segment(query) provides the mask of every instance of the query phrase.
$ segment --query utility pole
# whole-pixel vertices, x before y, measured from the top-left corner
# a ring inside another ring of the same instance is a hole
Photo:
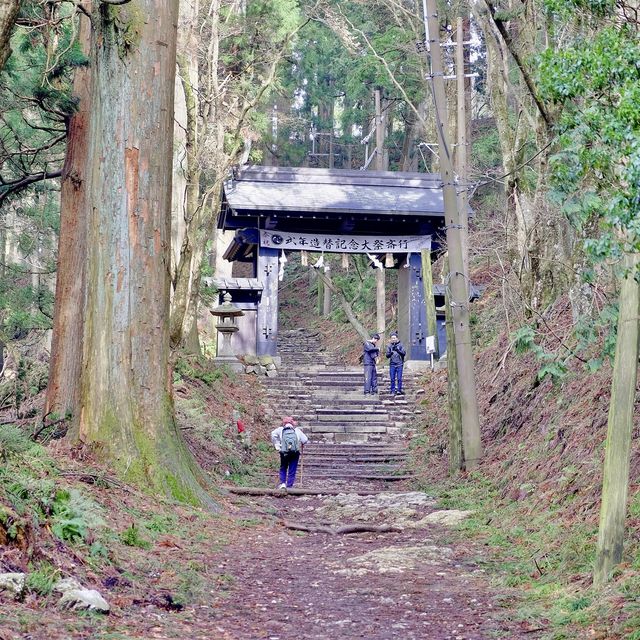
[[[449,475],[455,477],[464,467],[463,432],[461,413],[460,392],[452,314],[452,308],[450,304],[450,295],[446,291],[445,301],[446,316],[445,320],[447,343],[448,389],[449,444],[448,448],[449,468]],[[448,275],[448,267],[446,259],[442,273],[446,282]]]
[[[467,119],[467,98],[465,70],[464,39],[463,17],[457,17],[455,66],[457,91],[457,144],[455,156],[456,160],[456,172],[458,176],[458,204],[462,227],[461,236],[465,281],[468,289],[469,279],[468,221],[469,200],[468,195],[468,161],[467,146],[468,142]]]
[[[375,114],[376,136],[376,146],[375,167],[377,171],[384,171],[384,149],[385,129],[382,116],[382,102],[381,89],[375,89]],[[386,276],[384,268],[377,268],[376,273],[376,291],[377,325],[376,329],[383,341],[386,328]]]
[[[423,0],[423,6],[427,49],[430,57],[431,83],[434,100],[436,128],[438,133],[440,171],[443,183],[443,193],[449,261],[449,281],[450,303],[454,327],[455,345],[458,368],[461,410],[463,430],[463,446],[466,470],[477,468],[482,452],[474,367],[469,320],[469,299],[464,267],[462,235],[463,228],[454,180],[451,154],[446,127],[448,121],[442,57],[439,35],[439,24],[436,0]]]

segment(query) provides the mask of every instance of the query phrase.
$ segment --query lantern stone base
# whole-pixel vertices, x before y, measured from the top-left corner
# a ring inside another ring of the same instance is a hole
[[[260,376],[273,377],[277,376],[278,370],[281,366],[281,357],[277,356],[266,356],[246,355],[242,357],[245,373],[252,374]]]
[[[214,363],[221,366],[223,365],[236,372],[244,372],[245,367],[243,363],[235,356],[218,356],[214,358]]]

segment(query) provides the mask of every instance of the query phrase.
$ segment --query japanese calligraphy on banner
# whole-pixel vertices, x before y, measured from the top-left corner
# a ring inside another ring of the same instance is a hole
[[[423,249],[429,250],[431,246],[431,236],[373,236],[330,234],[310,234],[260,230],[260,243],[262,247],[286,250],[321,251],[340,253],[374,253],[378,252],[393,253],[418,252]]]

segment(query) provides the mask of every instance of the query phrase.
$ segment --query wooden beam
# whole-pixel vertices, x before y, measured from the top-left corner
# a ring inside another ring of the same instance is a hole
[[[326,317],[331,313],[332,299],[332,293],[329,287],[324,287],[323,308],[323,316]],[[327,261],[326,267],[325,274],[328,279],[331,279],[331,268],[329,263]],[[328,260],[328,256],[326,259]]]
[[[224,489],[233,494],[238,495],[263,496],[270,496],[282,498],[289,496],[332,496],[341,495],[345,493],[364,496],[375,495],[382,493],[404,493],[399,491],[365,490],[358,490],[351,487],[347,489],[338,490],[320,489],[306,489],[292,488],[285,490],[254,487],[235,487],[225,486]]]
[[[386,276],[385,269],[376,268],[376,313],[377,325],[376,329],[380,336],[380,344],[384,344],[384,336],[386,329]]]

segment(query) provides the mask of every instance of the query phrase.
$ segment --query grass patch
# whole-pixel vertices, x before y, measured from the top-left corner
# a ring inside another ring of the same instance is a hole
[[[60,579],[60,571],[48,562],[43,562],[36,564],[30,564],[28,572],[26,576],[26,588],[28,592],[37,594],[41,596],[47,596],[52,593],[54,584]]]
[[[521,619],[546,630],[544,638],[556,640],[585,637],[594,629],[599,633],[635,633],[634,625],[640,618],[640,604],[636,602],[640,587],[640,572],[627,570],[622,572],[611,588],[600,591],[591,588],[591,572],[593,568],[597,527],[583,522],[566,523],[560,507],[552,506],[543,510],[536,508],[534,495],[520,501],[501,500],[501,488],[480,473],[473,473],[467,478],[430,487],[426,491],[437,498],[442,508],[472,510],[474,514],[460,524],[452,535],[476,542],[483,547],[475,561],[488,571],[499,590],[517,588],[520,594],[517,609]],[[621,616],[615,613],[621,598],[626,601],[625,612],[630,618],[620,623]],[[634,550],[632,546],[628,552],[633,556]]]
[[[140,531],[133,522],[128,528],[121,532],[119,538],[122,543],[128,546],[144,549],[150,549],[152,545],[149,541],[145,539],[141,536]]]

